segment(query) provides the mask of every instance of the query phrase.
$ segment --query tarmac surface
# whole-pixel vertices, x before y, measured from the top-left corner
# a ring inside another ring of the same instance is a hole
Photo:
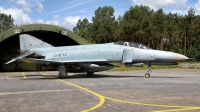
[[[6,72],[0,73],[0,112],[21,112],[19,111],[28,112],[77,112],[81,111],[104,112],[173,112],[181,111],[188,112],[200,112],[200,69],[187,69],[166,69],[154,70],[151,74],[152,78],[144,78],[145,70],[140,70],[124,72],[100,72],[96,73],[92,76],[87,76],[83,73],[76,74],[70,73],[68,79],[58,79],[58,71],[36,72]]]

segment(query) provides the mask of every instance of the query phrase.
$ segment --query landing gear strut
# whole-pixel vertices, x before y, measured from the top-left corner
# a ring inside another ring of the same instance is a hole
[[[62,64],[63,65],[59,65],[58,67],[59,75],[58,73],[59,78],[63,79],[67,77],[68,76],[66,70],[65,66]]]
[[[152,72],[152,68],[150,63],[146,64],[148,65],[147,73],[143,76],[146,78],[150,78],[151,77],[150,74]]]

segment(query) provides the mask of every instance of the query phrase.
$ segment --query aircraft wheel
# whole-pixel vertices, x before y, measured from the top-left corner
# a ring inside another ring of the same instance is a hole
[[[148,73],[146,73],[144,77],[146,78],[150,78],[150,74]]]
[[[66,77],[64,75],[59,73],[58,75],[60,79],[64,79]]]
[[[91,76],[95,73],[93,72],[87,72],[88,77],[89,76]]]

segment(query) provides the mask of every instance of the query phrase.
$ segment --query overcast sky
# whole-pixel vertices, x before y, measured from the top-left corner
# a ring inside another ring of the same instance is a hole
[[[139,5],[141,4],[146,5],[156,10],[160,8],[164,8],[163,9],[167,14],[170,10],[170,12],[175,13],[176,12],[183,15],[187,14],[187,10],[191,7],[195,8],[196,14],[200,14],[200,0],[0,0],[0,13],[2,13],[11,14],[15,21],[15,24],[20,25],[34,23],[38,23],[51,24],[58,25],[64,27],[68,29],[72,29],[76,24],[78,20],[79,19],[86,18],[90,20],[90,22],[93,15],[94,17],[94,12],[98,7],[111,6],[115,9],[115,16],[118,17],[118,15],[123,15],[125,11],[129,10],[130,6]]]

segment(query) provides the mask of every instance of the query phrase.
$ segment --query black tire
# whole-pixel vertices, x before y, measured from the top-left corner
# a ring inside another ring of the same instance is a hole
[[[143,76],[146,78],[150,78],[151,77],[149,73],[147,73]]]
[[[58,74],[59,78],[61,79],[65,79],[65,76],[61,74]]]
[[[87,72],[88,77],[89,76],[91,76],[95,73],[93,72]]]

